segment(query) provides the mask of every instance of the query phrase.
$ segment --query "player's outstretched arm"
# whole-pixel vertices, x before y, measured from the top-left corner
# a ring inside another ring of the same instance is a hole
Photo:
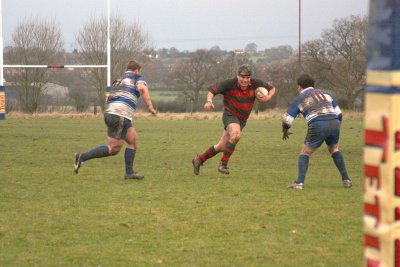
[[[139,90],[144,101],[147,106],[150,113],[154,115],[157,113],[152,104],[152,102],[150,96],[148,87],[144,84],[143,83],[139,83],[138,86],[138,90]]]
[[[289,139],[289,135],[294,134],[288,130],[291,128],[291,127],[294,120],[294,117],[293,117],[287,113],[285,113],[282,117],[282,134],[283,132],[282,139],[284,140]]]
[[[213,97],[214,99],[214,94],[210,92],[208,92],[206,102],[204,105],[204,109],[208,111],[214,109],[215,107],[212,101]]]

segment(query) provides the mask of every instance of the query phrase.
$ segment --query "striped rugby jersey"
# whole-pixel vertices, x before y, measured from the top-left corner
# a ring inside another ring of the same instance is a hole
[[[318,89],[311,87],[302,90],[289,107],[286,113],[284,114],[282,119],[283,123],[289,127],[291,127],[294,120],[299,113],[302,114],[309,124],[315,120],[321,120],[338,119],[341,112],[340,108],[333,99],[331,95]]]
[[[237,78],[233,78],[211,85],[208,90],[214,95],[221,94],[225,97],[223,99],[224,109],[228,111],[239,119],[243,120],[247,120],[252,110],[255,100],[255,90],[259,87],[264,87],[270,91],[273,87],[270,83],[257,79],[251,79],[249,87],[245,90],[241,89]]]
[[[121,77],[121,78],[115,81],[111,87],[110,94],[107,101],[106,113],[117,115],[132,120],[134,112],[136,111],[137,107],[138,100],[140,96],[140,92],[138,91],[137,86],[139,83],[143,83],[147,85],[146,81],[142,75],[136,74],[131,71],[126,71]]]

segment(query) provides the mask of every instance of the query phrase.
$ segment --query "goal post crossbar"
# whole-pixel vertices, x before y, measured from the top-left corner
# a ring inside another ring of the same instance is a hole
[[[4,68],[108,68],[108,65],[3,65]]]
[[[111,82],[111,49],[110,26],[110,0],[107,0],[107,65],[4,65],[3,44],[3,32],[2,15],[3,11],[2,6],[2,0],[0,0],[0,120],[5,120],[5,98],[4,75],[4,68],[49,68],[56,69],[65,68],[69,69],[78,68],[107,68],[107,79],[106,96],[109,94]]]

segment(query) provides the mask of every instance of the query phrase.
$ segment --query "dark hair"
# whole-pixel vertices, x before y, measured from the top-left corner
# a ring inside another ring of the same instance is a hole
[[[307,74],[302,74],[304,75],[300,75],[297,80],[297,84],[303,88],[304,89],[310,87],[314,87],[315,81],[311,76]]]
[[[138,61],[132,60],[128,62],[127,67],[126,69],[129,70],[134,71],[138,69],[141,69],[141,67],[140,63],[136,62]]]
[[[240,66],[238,70],[238,75],[245,76],[251,76],[252,74],[251,68],[250,65],[246,64],[244,64]]]

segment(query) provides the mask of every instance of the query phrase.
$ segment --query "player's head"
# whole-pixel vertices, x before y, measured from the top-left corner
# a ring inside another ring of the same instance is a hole
[[[246,64],[242,64],[238,69],[238,74],[237,76],[239,85],[244,88],[249,86],[252,73],[250,65]]]
[[[136,70],[140,71],[141,70],[141,66],[140,63],[134,60],[132,60],[128,62],[126,70],[132,71],[136,71]]]
[[[306,74],[301,74],[297,79],[297,85],[304,89],[310,87],[314,87],[315,83],[315,81],[310,75]]]
[[[246,64],[242,64],[238,69],[238,75],[241,76],[251,76],[252,74],[251,68],[250,65]]]

